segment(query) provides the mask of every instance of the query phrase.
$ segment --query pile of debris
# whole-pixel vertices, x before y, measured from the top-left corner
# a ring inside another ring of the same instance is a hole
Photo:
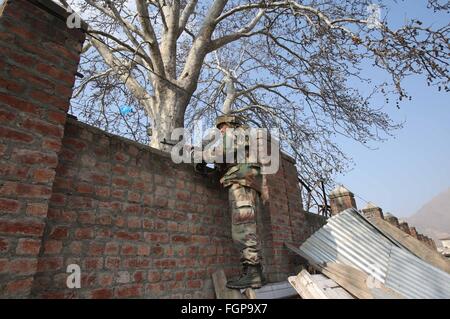
[[[298,292],[302,298],[343,298],[378,299],[404,298],[425,299],[450,299],[450,263],[434,250],[380,218],[367,219],[355,209],[348,209],[329,219],[326,225],[319,230],[303,243],[299,248],[287,245],[290,249],[301,256],[316,270],[322,274],[320,277],[302,271],[298,276],[290,277],[289,281]],[[323,275],[327,280],[328,284],[323,288]],[[342,288],[347,294],[336,288]]]
[[[435,250],[397,228],[381,218],[368,219],[355,209],[350,208],[328,219],[327,224],[317,231],[299,247],[286,244],[289,249],[303,258],[305,264],[314,270],[309,272],[305,268],[296,276],[289,277],[287,282],[268,285],[258,290],[234,291],[217,290],[217,287],[224,287],[224,279],[216,277],[214,281],[218,298],[290,298],[294,295],[306,299],[450,299],[450,262],[444,258]]]

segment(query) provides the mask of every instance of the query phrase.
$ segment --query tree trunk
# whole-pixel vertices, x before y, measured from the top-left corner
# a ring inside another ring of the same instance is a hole
[[[155,110],[153,111],[152,126],[152,132],[150,146],[165,151],[170,151],[172,141],[171,136],[175,128],[184,128],[184,116],[188,101],[183,93],[183,95],[174,90],[164,90],[156,96]]]

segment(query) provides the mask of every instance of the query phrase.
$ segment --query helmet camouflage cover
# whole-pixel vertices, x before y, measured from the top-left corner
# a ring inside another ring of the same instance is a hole
[[[234,115],[221,115],[216,118],[216,125],[217,129],[221,124],[230,124],[233,126],[238,126],[242,124],[242,121],[238,116]]]

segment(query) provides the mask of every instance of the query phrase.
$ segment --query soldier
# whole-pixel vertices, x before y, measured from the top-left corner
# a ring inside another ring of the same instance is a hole
[[[219,170],[223,175],[220,181],[223,186],[228,189],[229,204],[231,212],[232,232],[232,238],[239,248],[241,253],[241,261],[243,268],[242,272],[239,278],[227,282],[227,287],[235,289],[254,288],[259,288],[266,283],[262,271],[260,245],[259,239],[257,234],[256,215],[258,213],[262,181],[261,170],[261,166],[257,163],[247,163],[249,151],[248,140],[245,140],[245,151],[246,161],[243,163],[237,163],[237,156],[234,156],[234,161],[231,163],[215,163],[215,168]],[[224,158],[229,150],[226,149],[229,145],[227,130],[232,129],[240,132],[234,135],[242,134],[246,127],[242,124],[242,120],[236,116],[232,115],[223,115],[216,118],[216,126],[220,131],[223,137],[223,142],[216,150],[216,155]],[[202,155],[209,158],[208,151]],[[236,153],[236,147],[230,151]]]

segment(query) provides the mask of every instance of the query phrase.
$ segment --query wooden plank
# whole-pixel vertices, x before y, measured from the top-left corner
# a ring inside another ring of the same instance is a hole
[[[304,258],[314,268],[319,271],[327,277],[333,280],[348,292],[359,299],[371,299],[380,298],[380,295],[389,296],[390,298],[403,299],[403,296],[386,287],[380,282],[378,282],[377,286],[381,290],[377,290],[375,294],[367,283],[368,275],[365,273],[351,266],[335,263],[328,263],[324,265],[318,264],[313,260],[312,260],[298,248],[285,242],[285,246],[292,251]]]
[[[254,289],[250,288],[248,288],[244,290],[244,295],[249,299],[257,299],[257,297]]]
[[[317,283],[321,286],[325,288],[336,288],[340,286],[334,281],[328,278],[321,274],[314,274],[312,276]]]
[[[440,254],[436,250],[432,249],[414,237],[408,234],[396,227],[392,225],[388,222],[378,217],[379,218],[371,218],[370,221],[380,230],[387,235],[393,238],[419,258],[444,271],[450,274],[450,262],[446,259]]]
[[[243,297],[239,290],[234,289],[230,289],[226,287],[226,283],[227,281],[225,273],[223,269],[220,269],[213,273],[212,276],[216,297],[218,299],[243,299]]]
[[[354,299],[350,294],[341,287],[334,281],[328,278],[321,274],[315,274],[317,275],[312,275],[313,279],[317,284],[320,288],[324,290],[327,296],[331,299]]]
[[[288,278],[288,280],[294,288],[299,294],[303,299],[329,299],[323,290],[317,284],[313,279],[313,277],[306,270],[302,270],[297,276],[292,276]]]
[[[376,279],[368,277],[369,275],[354,267],[347,265],[335,263],[327,263],[323,268],[322,272],[328,277],[336,281],[339,285],[358,298],[363,299],[384,299],[389,297],[389,299],[403,299],[404,297],[391,289],[387,288],[380,281],[373,281]],[[371,284],[368,283],[370,279]]]

